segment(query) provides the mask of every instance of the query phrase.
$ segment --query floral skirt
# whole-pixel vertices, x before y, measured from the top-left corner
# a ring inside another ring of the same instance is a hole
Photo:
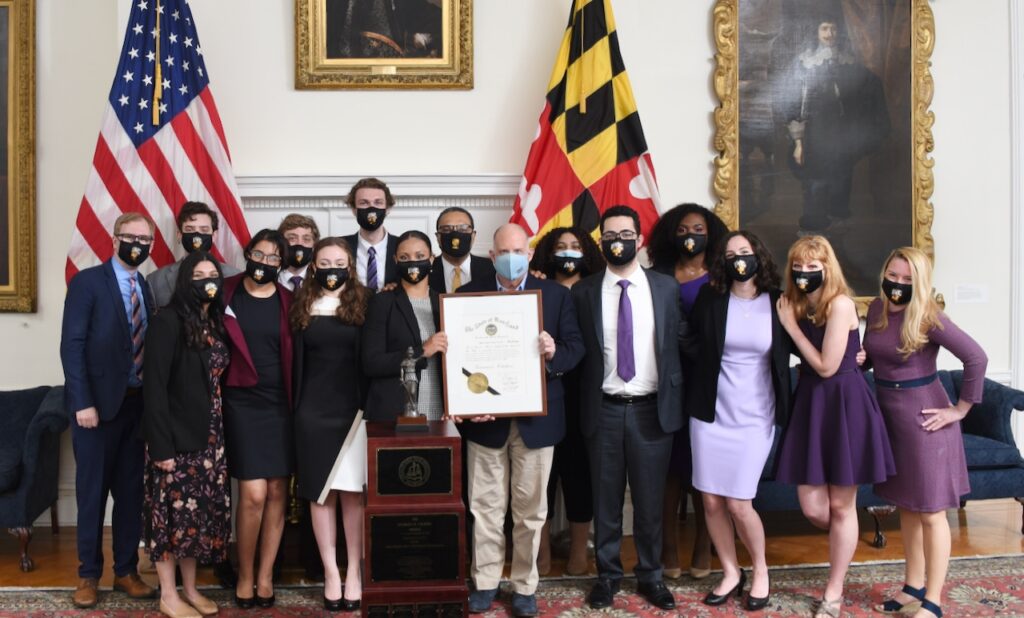
[[[202,451],[176,454],[174,471],[166,472],[155,467],[147,451],[144,479],[144,498],[143,519],[146,548],[153,562],[171,558],[194,558],[201,564],[213,564],[227,560],[230,534],[230,488],[224,444],[220,390],[218,386],[215,390],[208,446]]]

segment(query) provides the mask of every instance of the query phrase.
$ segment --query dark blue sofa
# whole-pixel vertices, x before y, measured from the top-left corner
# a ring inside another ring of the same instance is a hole
[[[70,423],[63,402],[63,387],[44,386],[25,390],[0,392],[0,528],[7,528],[20,538],[20,566],[23,571],[30,571],[34,566],[28,554],[28,544],[31,539],[33,522],[48,508],[55,507],[58,491],[60,436]],[[51,509],[51,523],[56,533],[56,514]]]
[[[965,419],[961,421],[971,492],[962,499],[961,508],[967,500],[1014,498],[1024,504],[1024,463],[1012,434],[1011,419],[1014,410],[1024,410],[1024,392],[1003,385],[991,380],[985,379],[982,404],[975,405]],[[760,481],[753,506],[760,511],[800,510],[795,486],[776,482],[772,478],[775,453],[782,431],[776,431],[776,440]],[[875,547],[884,547],[886,541],[881,529],[879,516],[893,512],[893,507],[874,494],[870,485],[862,485],[858,492],[858,506],[867,509],[874,518],[876,531],[874,542]],[[939,379],[953,402],[957,402],[962,379],[962,371],[939,371]],[[869,371],[864,374],[869,384],[874,389],[873,374]],[[797,378],[795,368],[792,374],[794,386]],[[1024,517],[1022,517],[1022,533],[1024,533]]]

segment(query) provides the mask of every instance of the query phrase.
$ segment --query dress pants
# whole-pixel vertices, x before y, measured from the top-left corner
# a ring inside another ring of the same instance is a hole
[[[547,486],[552,464],[554,447],[531,449],[525,445],[519,433],[516,421],[511,421],[507,442],[501,448],[489,448],[468,440],[467,454],[470,506],[474,519],[473,530],[473,555],[471,576],[478,591],[498,588],[505,560],[505,542],[504,525],[511,492],[511,509],[513,521],[513,554],[510,578],[515,592],[524,595],[533,595],[540,580],[536,563],[541,537],[541,531],[547,516]]]
[[[665,480],[674,436],[661,430],[656,401],[627,404],[604,400],[601,405],[598,432],[589,445],[594,511],[596,559],[599,577],[616,582],[624,576],[620,553],[622,534],[622,515],[627,477],[631,492],[633,511],[633,533],[638,559],[635,573],[640,583],[662,582],[662,568],[660,557],[662,546],[662,512]]]
[[[144,443],[141,435],[142,389],[127,393],[116,416],[90,429],[82,428],[72,419],[72,441],[76,464],[77,536],[80,578],[100,578],[103,573],[102,535],[105,511],[108,495],[113,497],[112,525],[114,572],[117,577],[137,573],[138,551],[142,529]]]

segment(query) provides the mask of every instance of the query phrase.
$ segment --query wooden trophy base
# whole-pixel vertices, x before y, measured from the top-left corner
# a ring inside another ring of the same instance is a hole
[[[468,615],[468,599],[465,587],[448,587],[440,586],[423,587],[411,586],[405,589],[410,599],[416,600],[403,601],[393,592],[376,592],[364,591],[362,598],[363,616],[370,618],[460,618]]]
[[[410,433],[426,433],[430,430],[427,417],[423,415],[409,417],[401,416],[396,419],[395,432],[399,434]]]

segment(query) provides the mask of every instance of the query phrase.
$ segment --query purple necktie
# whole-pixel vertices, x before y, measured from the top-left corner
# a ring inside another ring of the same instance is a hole
[[[368,255],[366,273],[366,287],[372,290],[377,290],[378,286],[378,275],[376,258],[375,256],[376,252],[374,247],[370,247],[368,250]]]
[[[636,375],[633,348],[633,323],[631,303],[628,294],[629,280],[622,279],[617,283],[621,288],[618,313],[617,326],[617,373],[622,380],[627,383]]]
[[[298,275],[294,275],[289,280],[292,286],[293,292],[298,292],[302,285],[303,277]]]

